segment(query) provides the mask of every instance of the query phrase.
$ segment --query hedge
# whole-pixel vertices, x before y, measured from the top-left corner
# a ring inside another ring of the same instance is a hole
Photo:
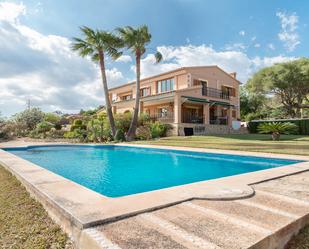
[[[257,128],[261,123],[274,122],[281,122],[279,123],[285,122],[289,122],[293,123],[298,126],[298,130],[293,134],[300,135],[309,135],[309,119],[282,119],[278,120],[253,120],[248,123],[248,129],[250,133],[258,133]]]

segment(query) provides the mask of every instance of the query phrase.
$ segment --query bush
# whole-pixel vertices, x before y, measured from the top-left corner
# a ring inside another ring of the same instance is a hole
[[[123,130],[119,129],[116,131],[115,140],[118,141],[125,141],[125,134]]]
[[[149,126],[141,126],[137,128],[136,133],[136,139],[143,140],[148,140],[152,138],[151,130],[150,130]]]
[[[132,118],[132,114],[129,112],[121,114],[117,114],[114,116],[116,128],[118,130],[122,130],[125,134],[128,131],[131,123]]]
[[[54,124],[56,124],[60,121],[61,117],[59,115],[52,113],[45,113],[44,117],[44,121]]]
[[[49,139],[50,138],[59,139],[64,138],[65,131],[61,130],[60,130],[53,129],[49,131],[46,135]]]
[[[248,129],[250,133],[257,133],[258,131],[258,126],[263,123],[277,122],[281,123],[285,123],[287,122],[295,124],[297,127],[298,128],[294,130],[293,129],[292,134],[299,135],[309,135],[309,119],[282,119],[280,120],[272,120],[274,121],[268,120],[255,120],[248,123]]]
[[[55,129],[57,130],[61,130],[62,129],[62,125],[60,123],[56,123],[54,126]]]
[[[139,116],[138,120],[138,124],[139,126],[143,126],[149,123],[151,119],[150,120],[150,116],[146,113],[141,113]]]
[[[171,127],[167,124],[163,124],[157,121],[153,123],[150,123],[149,126],[151,134],[151,137],[154,138],[165,137],[167,133],[167,132],[170,128]]]
[[[35,129],[37,124],[43,121],[44,115],[44,113],[38,108],[31,108],[16,114],[13,117],[14,121],[20,126],[24,126],[23,133],[27,133]]]
[[[86,130],[87,128],[87,127],[84,123],[83,125],[83,120],[79,119],[75,119],[77,120],[74,120],[72,127],[71,125],[70,131],[81,130]]]

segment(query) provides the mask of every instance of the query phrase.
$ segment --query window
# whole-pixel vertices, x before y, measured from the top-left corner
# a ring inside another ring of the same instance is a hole
[[[160,81],[157,82],[157,91],[158,93],[162,93],[172,91],[174,90],[174,79],[172,78],[173,79],[168,79]]]
[[[235,118],[236,118],[236,110],[232,110],[232,117]]]
[[[227,95],[230,96],[236,97],[234,96],[236,96],[236,92],[235,88],[224,86],[222,86],[222,92]]]
[[[124,101],[129,100],[131,100],[132,96],[130,95],[125,95],[120,98]]]
[[[159,108],[158,111],[159,117],[167,117],[168,111],[168,109],[166,108]]]
[[[114,93],[112,95],[112,102],[118,101],[117,100],[117,95],[118,94]]]
[[[142,88],[140,91],[141,97],[143,97],[151,95],[151,88],[149,87],[145,87],[147,88]]]

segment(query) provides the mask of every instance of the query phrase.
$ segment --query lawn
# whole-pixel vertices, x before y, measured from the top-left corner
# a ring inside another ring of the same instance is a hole
[[[247,134],[243,135],[228,135],[206,136],[195,136],[185,137],[181,136],[161,138],[161,139],[146,141],[139,141],[135,143],[158,145],[177,146],[193,147],[215,149],[237,150],[246,151],[263,152],[267,152],[309,156],[309,136],[287,135],[282,135],[280,141],[272,141],[270,135],[258,134]]]
[[[61,230],[59,226],[54,223],[42,206],[29,195],[25,188],[21,185],[19,181],[0,165],[0,244],[0,248],[11,248],[39,249],[52,248],[64,248],[68,249],[73,247],[66,234]]]
[[[286,247],[286,249],[308,249],[309,247],[309,225],[306,226],[306,227],[302,229],[298,235],[293,237]]]

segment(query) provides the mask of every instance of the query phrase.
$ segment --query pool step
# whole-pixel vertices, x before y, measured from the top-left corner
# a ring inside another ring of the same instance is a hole
[[[247,248],[254,249],[282,249],[293,233],[297,232],[304,224],[309,223],[309,198],[306,187],[309,183],[309,171],[300,174],[286,177],[254,185],[256,193],[253,197],[247,199],[227,201],[193,200],[155,211],[146,213],[93,228],[89,235],[97,241],[96,246],[86,248],[126,249],[145,248],[184,248],[243,249]]]

